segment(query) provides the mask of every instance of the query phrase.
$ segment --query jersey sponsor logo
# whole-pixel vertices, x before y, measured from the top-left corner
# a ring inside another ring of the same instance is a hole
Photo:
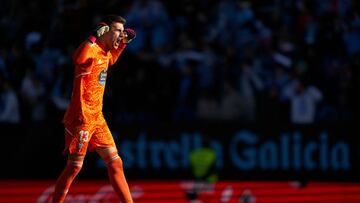
[[[106,70],[102,70],[99,75],[99,84],[101,85],[105,85],[106,80],[107,76],[107,71]]]

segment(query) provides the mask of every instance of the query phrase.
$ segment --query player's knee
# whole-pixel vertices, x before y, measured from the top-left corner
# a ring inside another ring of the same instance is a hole
[[[105,156],[103,158],[108,168],[116,172],[118,171],[122,171],[123,169],[123,163],[119,155],[118,154],[117,150],[115,151],[111,151],[113,152],[109,153]]]
[[[114,164],[122,167],[123,163],[119,155],[118,154],[114,154],[116,155],[109,156],[106,158],[105,159],[106,164],[109,165],[114,165]]]
[[[122,162],[117,150],[115,147],[110,147],[112,148],[100,148],[96,150],[105,162],[107,166],[108,165],[113,162],[116,161],[118,165],[120,160],[120,164],[122,165]]]
[[[81,171],[82,167],[82,165],[70,165],[70,166],[72,173],[77,174]]]
[[[82,156],[73,155],[69,155],[67,163],[68,167],[71,171],[71,172],[75,174],[79,173],[82,168],[83,162],[84,157]]]
[[[123,163],[120,157],[118,158],[117,158],[108,163],[107,162],[107,167],[111,170],[116,173],[122,173],[123,171]]]

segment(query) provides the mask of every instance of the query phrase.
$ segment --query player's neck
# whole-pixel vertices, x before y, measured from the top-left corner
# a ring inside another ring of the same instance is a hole
[[[109,49],[101,38],[100,37],[97,41],[98,46],[102,49],[105,53],[109,51],[111,49]]]

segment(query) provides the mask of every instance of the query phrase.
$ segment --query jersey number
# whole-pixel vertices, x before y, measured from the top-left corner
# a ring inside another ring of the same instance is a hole
[[[85,131],[81,130],[79,133],[80,137],[80,142],[88,142],[89,140],[89,131]]]

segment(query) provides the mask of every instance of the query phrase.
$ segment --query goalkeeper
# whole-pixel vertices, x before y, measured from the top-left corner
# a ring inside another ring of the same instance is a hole
[[[105,17],[94,31],[91,36],[78,47],[73,56],[73,61],[75,68],[74,72],[73,87],[71,102],[66,112],[63,120],[65,128],[65,146],[64,153],[68,154],[67,163],[56,183],[52,201],[54,203],[64,202],[67,193],[74,179],[81,169],[87,151],[96,151],[106,163],[110,182],[116,193],[123,203],[131,203],[133,202],[127,182],[124,174],[122,161],[119,155],[113,138],[102,113],[103,97],[107,75],[108,67],[113,65],[131,40],[135,38],[135,31],[129,28],[123,29],[126,22],[124,18],[114,15],[110,15]]]

